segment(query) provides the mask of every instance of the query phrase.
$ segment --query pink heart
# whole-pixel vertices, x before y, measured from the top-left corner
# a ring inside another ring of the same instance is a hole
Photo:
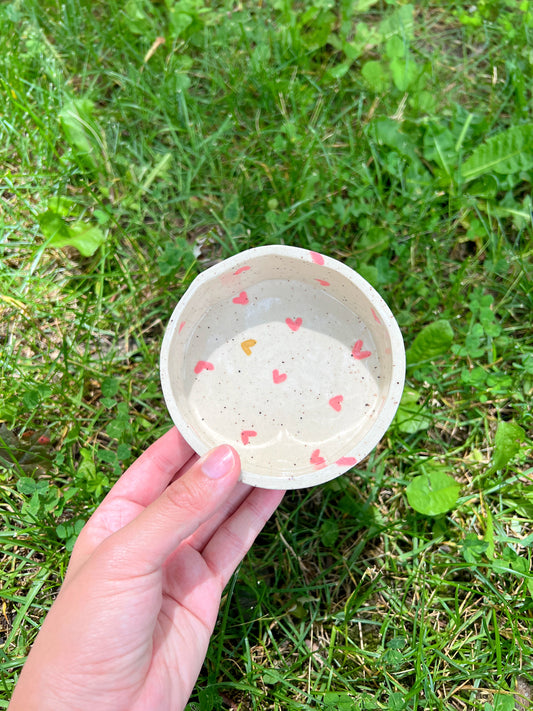
[[[352,457],[342,457],[336,461],[336,464],[342,467],[344,466],[351,467],[349,466],[354,466],[357,462],[356,458]]]
[[[233,298],[233,303],[238,304],[245,305],[249,303],[248,297],[246,292],[242,291],[238,296]]]
[[[355,344],[352,350],[352,356],[357,360],[361,360],[367,358],[371,356],[371,351],[362,351],[363,341],[359,339]]]
[[[311,252],[311,257],[314,263],[318,264],[319,265],[323,265],[324,263],[324,256],[319,253],[312,251]]]
[[[343,396],[341,395],[337,395],[339,396],[332,397],[329,401],[330,406],[335,410],[340,413],[342,405],[341,404],[343,400]]]
[[[327,281],[322,279],[316,278],[315,280],[321,285],[325,287],[330,286],[330,283]]]
[[[302,324],[302,318],[298,317],[298,318],[294,320],[290,318],[286,318],[286,323],[292,331],[297,332],[300,327]]]
[[[314,465],[317,469],[320,469],[324,467],[326,463],[324,458],[320,456],[320,451],[321,450],[318,449],[314,450],[310,458],[310,463]]]
[[[252,430],[249,430],[241,432],[241,439],[243,443],[243,445],[247,445],[249,442],[249,438],[257,436],[257,432]]]
[[[206,370],[210,371],[214,370],[214,365],[211,363],[207,361],[199,360],[195,366],[194,371],[197,375],[198,374],[204,370]]]
[[[250,269],[250,267],[248,266],[243,266],[235,271],[234,274],[236,276]]]
[[[275,369],[272,374],[273,376],[273,380],[275,384],[279,384],[283,382],[287,379],[287,375],[283,373],[280,373],[279,370]]]

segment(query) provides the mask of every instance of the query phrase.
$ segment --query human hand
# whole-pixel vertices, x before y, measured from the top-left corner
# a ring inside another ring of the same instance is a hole
[[[235,569],[283,497],[283,492],[253,488],[238,481],[241,466],[236,451],[224,444],[199,460],[174,427],[156,442],[125,472],[84,527],[75,545],[63,585],[40,630],[13,695],[8,711],[156,711],[179,711],[185,707],[203,663],[218,612],[222,591]]]

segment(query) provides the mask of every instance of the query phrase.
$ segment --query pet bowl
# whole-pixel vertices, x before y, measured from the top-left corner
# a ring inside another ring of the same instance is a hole
[[[172,420],[193,449],[201,455],[218,444],[229,443],[240,453],[243,481],[264,488],[291,489],[317,485],[339,476],[367,456],[384,435],[398,407],[404,384],[405,352],[400,329],[383,299],[362,277],[341,262],[318,253],[288,246],[265,246],[245,251],[201,272],[176,306],[164,335],[161,353],[161,380],[164,397]]]

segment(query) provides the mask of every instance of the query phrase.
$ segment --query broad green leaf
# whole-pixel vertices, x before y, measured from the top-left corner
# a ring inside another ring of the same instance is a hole
[[[330,548],[334,547],[340,533],[339,525],[338,522],[333,519],[326,519],[319,529],[320,538],[323,545]]]
[[[385,66],[380,61],[369,60],[362,66],[361,73],[371,89],[377,93],[384,92],[390,83],[390,76]]]
[[[104,169],[104,162],[102,150],[102,140],[93,118],[94,110],[94,103],[87,99],[76,99],[66,104],[60,112],[59,117],[61,125],[67,141],[81,161],[94,170],[98,171]]]
[[[379,287],[379,280],[377,267],[373,265],[363,264],[359,264],[357,270],[360,275],[367,281],[376,289]]]
[[[405,58],[408,49],[406,44],[402,38],[398,35],[394,35],[387,40],[385,50],[386,54],[389,59],[394,59]]]
[[[389,230],[378,225],[372,225],[362,234],[358,244],[358,248],[363,251],[366,256],[381,254],[389,248],[392,234]]]
[[[392,649],[400,650],[406,647],[407,643],[407,638],[400,636],[396,636],[390,640],[387,644],[387,648]]]
[[[119,381],[117,378],[110,376],[103,378],[101,385],[101,392],[104,397],[112,397],[118,393],[119,387]]]
[[[379,25],[379,32],[383,39],[385,40],[396,34],[405,39],[412,39],[414,36],[414,7],[411,3],[399,7],[390,15],[385,18]]]
[[[486,540],[480,539],[474,532],[469,532],[464,539],[462,549],[462,554],[466,562],[472,564],[476,564],[481,561],[489,546]]]
[[[403,711],[405,708],[405,694],[402,692],[390,692],[388,699],[388,707],[389,711]]]
[[[496,573],[505,575],[510,570],[522,575],[527,575],[529,572],[529,562],[527,556],[521,556],[508,545],[506,545],[502,552],[501,557],[495,559],[492,564],[492,568]]]
[[[67,224],[58,213],[48,210],[47,211],[39,215],[38,218],[39,225],[46,240],[50,241],[56,239],[68,239],[69,234]]]
[[[351,4],[351,8],[353,13],[361,12],[365,12],[373,5],[377,4],[378,0],[352,0]]]
[[[413,98],[414,103],[422,113],[430,114],[434,113],[438,102],[437,95],[431,91],[423,89],[422,90],[418,90],[414,93]]]
[[[80,533],[83,528],[85,524],[85,520],[83,519],[77,519],[74,525],[74,531],[77,536]]]
[[[87,257],[92,256],[105,240],[105,235],[98,226],[89,224],[82,222],[75,222],[68,225],[68,236],[64,238],[57,237],[50,242],[50,246],[60,247],[71,246],[77,249],[83,256]]]
[[[399,407],[395,417],[394,421],[399,430],[404,433],[412,434],[430,427],[432,421],[430,411],[418,403],[420,396],[418,392],[407,387],[403,393]]]
[[[392,648],[388,648],[385,652],[382,657],[382,659],[386,666],[394,668],[398,668],[404,661],[404,656],[400,650]]]
[[[143,35],[146,33],[146,28],[150,25],[151,19],[148,11],[149,7],[149,3],[145,0],[127,0],[123,6],[121,15],[122,21],[128,30],[134,34]]]
[[[468,181],[486,174],[495,172],[501,174],[512,174],[528,170],[533,167],[533,123],[512,127],[492,136],[476,149],[461,167],[461,175],[464,181]]]
[[[186,13],[180,11],[178,5],[169,10],[169,14],[170,26],[173,30],[173,34],[177,37],[184,33],[187,28],[193,23],[193,17]]]
[[[271,668],[266,668],[263,673],[262,678],[263,683],[269,685],[273,685],[283,680],[283,678],[279,672],[275,669]]]
[[[373,124],[375,135],[380,144],[388,146],[394,149],[401,155],[415,162],[419,162],[414,143],[410,136],[402,131],[399,122],[389,118],[381,118],[376,120]]]
[[[71,246],[75,248],[85,257],[92,256],[105,240],[105,235],[98,226],[80,221],[68,223],[59,215],[49,210],[38,217],[40,227],[43,234],[47,241],[47,246],[59,248],[67,246]]]
[[[357,22],[355,30],[355,37],[352,43],[354,53],[357,49],[360,54],[369,48],[382,42],[383,38],[374,24],[369,25],[363,22]]]
[[[84,257],[92,256],[105,240],[105,235],[98,226],[80,221],[68,224],[69,238],[68,242],[61,245],[64,246],[67,244],[76,248]]]
[[[181,72],[176,75],[174,81],[174,86],[177,92],[186,92],[189,88],[191,84],[191,80],[186,73]]]
[[[352,711],[357,708],[354,701],[353,697],[348,694],[343,692],[339,693],[335,692],[325,692],[322,698],[322,701],[328,711]]]
[[[451,475],[439,468],[431,468],[425,473],[414,478],[406,488],[406,492],[409,504],[419,513],[429,516],[439,516],[452,509],[456,505],[460,490],[460,486]]]
[[[328,69],[326,73],[326,77],[334,80],[342,78],[350,69],[352,65],[352,59],[351,57],[346,61],[338,64]],[[344,43],[345,50],[349,48],[348,43]]]
[[[419,76],[421,69],[412,58],[408,56],[404,58],[395,58],[391,60],[389,65],[394,84],[399,91],[405,91],[415,83]]]
[[[240,215],[240,208],[239,199],[237,195],[233,195],[225,206],[223,214],[225,221],[231,224],[238,222]]]
[[[17,488],[20,493],[27,495],[32,495],[36,491],[37,485],[36,481],[30,477],[23,476],[18,479],[17,484]]]
[[[48,202],[48,210],[57,214],[64,217],[71,215],[78,208],[78,204],[73,200],[67,197],[63,196],[57,196],[52,198]]]
[[[491,468],[493,470],[498,470],[503,469],[512,458],[518,453],[521,443],[524,441],[525,433],[522,427],[512,421],[501,421],[498,425],[495,437]]]
[[[126,443],[120,443],[117,448],[116,457],[120,460],[125,460],[129,458],[131,454],[131,447]]]
[[[418,363],[432,361],[448,353],[453,340],[454,334],[451,325],[448,320],[442,319],[433,322],[424,327],[415,338],[412,345],[407,351],[406,356],[408,365],[412,365]]]
[[[61,539],[66,539],[69,533],[68,528],[66,524],[59,524],[56,528],[56,532],[57,536]]]
[[[302,38],[304,46],[313,51],[325,46],[332,30],[337,20],[336,15],[328,11],[322,11],[317,14],[314,11],[308,21],[304,14],[302,19],[304,24],[302,30]],[[314,9],[310,7],[310,12]],[[312,16],[316,14],[316,17]]]
[[[493,700],[492,707],[493,711],[514,711],[515,709],[526,708],[520,703],[515,704],[515,696],[512,694],[506,694],[498,693],[494,695]]]

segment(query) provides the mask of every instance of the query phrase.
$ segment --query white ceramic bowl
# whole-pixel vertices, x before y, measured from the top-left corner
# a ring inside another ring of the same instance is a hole
[[[337,260],[299,248],[275,245],[247,250],[206,270],[195,279],[174,310],[164,336],[161,353],[161,379],[164,398],[173,421],[194,450],[201,455],[216,445],[227,443],[235,447],[241,456],[243,481],[263,488],[298,488],[319,484],[339,476],[367,456],[384,435],[397,409],[404,385],[405,351],[399,327],[381,296],[357,273]]]

